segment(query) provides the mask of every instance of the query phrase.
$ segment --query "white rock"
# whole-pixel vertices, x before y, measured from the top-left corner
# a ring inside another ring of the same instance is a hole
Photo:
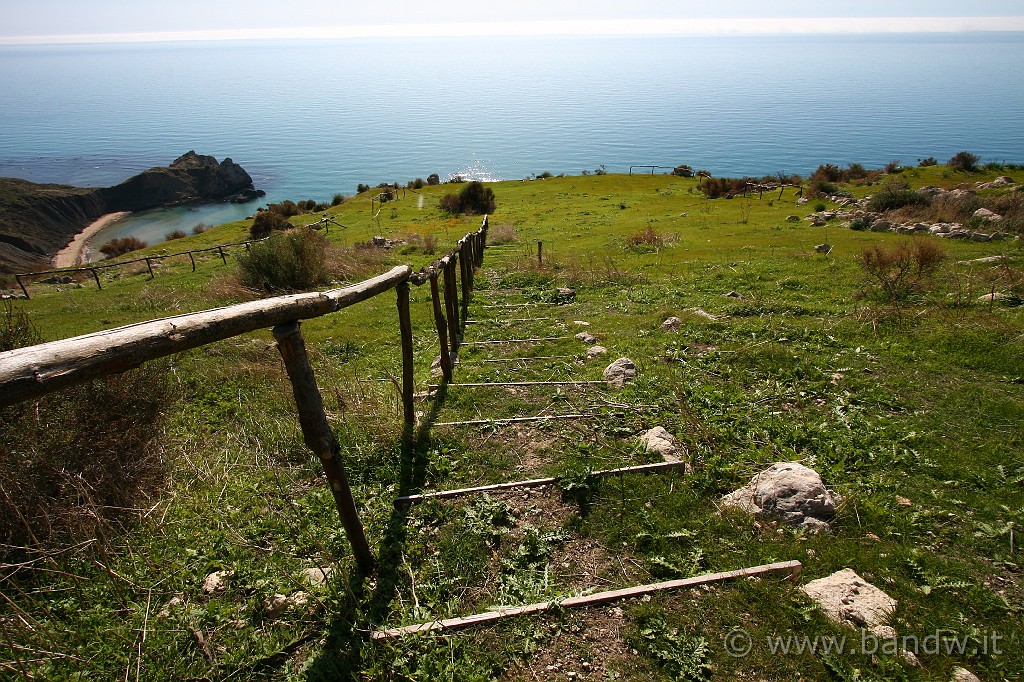
[[[884,623],[891,617],[897,607],[897,601],[875,586],[868,583],[853,570],[847,568],[826,577],[811,582],[800,589],[816,602],[828,618],[837,623],[870,630],[877,634],[886,632]]]
[[[598,345],[594,345],[587,349],[587,354],[588,360],[605,354],[608,352],[606,348],[602,346]]]
[[[678,440],[663,427],[659,426],[651,429],[639,436],[639,440],[649,452],[653,452],[658,454],[667,462],[679,462],[683,461],[680,451]]]
[[[578,320],[574,320],[572,324],[579,326],[588,327],[590,326],[590,322]]]
[[[603,376],[610,386],[617,388],[621,388],[627,383],[636,377],[637,371],[635,363],[628,358],[623,357],[618,359],[609,365],[604,371]]]
[[[955,667],[952,671],[951,678],[951,682],[980,682],[979,678],[967,669],[960,667]]]
[[[596,344],[598,340],[595,336],[587,332],[581,332],[575,335],[576,339],[584,343],[589,345]]]
[[[753,477],[747,485],[723,497],[722,502],[725,506],[738,508],[749,513],[777,518],[791,525],[801,526],[812,531],[822,530],[828,527],[828,521],[835,513],[835,500],[824,486],[818,473],[796,462],[779,462]]]
[[[1005,185],[1009,185],[1016,184],[1014,180],[1007,176],[1000,176],[993,180],[992,185],[1000,186]]]
[[[327,566],[321,567],[310,567],[302,570],[302,579],[311,587],[317,587],[321,586],[327,582],[333,572],[333,567]]]
[[[716,321],[720,319],[718,316],[711,314],[699,307],[688,308],[688,311],[698,316],[712,321]]]
[[[986,221],[993,222],[1001,221],[1004,217],[986,208],[979,208],[974,212],[973,217],[981,219]]]
[[[667,318],[661,325],[661,328],[669,330],[674,331],[678,330],[682,323],[681,319],[675,316]]]
[[[268,616],[273,617],[281,616],[288,607],[290,602],[288,598],[281,594],[273,594],[263,599],[262,604],[264,610]]]
[[[209,573],[205,578],[202,586],[205,593],[209,594],[223,590],[227,580],[234,576],[234,571],[228,570],[223,570]]]

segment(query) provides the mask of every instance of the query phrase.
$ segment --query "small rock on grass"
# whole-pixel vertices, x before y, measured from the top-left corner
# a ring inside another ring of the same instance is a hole
[[[815,532],[829,528],[828,521],[835,514],[836,506],[834,498],[824,486],[818,473],[796,462],[778,462],[755,476],[747,485],[723,497],[721,501],[724,506],[737,508],[752,514],[777,518],[791,525],[802,527],[808,531]]]
[[[955,667],[952,672],[951,678],[951,682],[980,682],[979,678],[967,669],[960,667]]]
[[[205,593],[210,594],[221,591],[225,588],[225,582],[234,576],[234,571],[228,570],[222,570],[208,574],[205,578],[202,586]]]
[[[680,318],[674,316],[668,318],[661,324],[661,328],[666,330],[677,331],[682,324],[682,322]]]
[[[618,359],[612,363],[604,370],[603,377],[612,388],[621,388],[627,383],[636,377],[637,371],[635,363],[628,358],[623,357]]]
[[[303,580],[311,587],[320,587],[328,581],[334,569],[328,565],[323,567],[310,567],[303,570],[302,573]]]
[[[590,345],[597,344],[598,338],[587,332],[581,332],[575,335],[576,339],[586,344]]]
[[[845,624],[857,628],[864,628],[873,632],[878,636],[895,636],[895,632],[884,624],[891,616],[897,607],[897,601],[880,589],[867,582],[851,569],[847,568],[821,579],[812,581],[800,589],[815,601],[829,619],[839,624]]]
[[[665,462],[680,462],[684,460],[685,452],[680,447],[677,439],[663,427],[659,426],[653,428],[642,434],[639,438],[640,442],[644,445],[647,451],[659,454]]]
[[[594,345],[587,349],[587,355],[588,359],[591,359],[608,353],[606,348],[602,346],[598,345]]]

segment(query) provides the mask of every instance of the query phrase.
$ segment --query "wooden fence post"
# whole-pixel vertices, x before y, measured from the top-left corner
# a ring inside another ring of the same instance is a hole
[[[351,545],[360,572],[367,574],[373,570],[374,560],[358,515],[344,468],[340,460],[340,447],[327,421],[320,393],[305,348],[298,321],[276,325],[272,330],[291,382],[305,443],[319,458],[331,488],[340,517]]]
[[[188,254],[189,255],[192,267],[192,271],[195,272],[196,270],[196,263],[192,251],[189,251]]]
[[[440,354],[440,362],[443,375],[446,382],[451,382],[453,377],[447,326],[447,322],[443,313],[437,277],[441,274],[436,270],[429,279],[435,324],[439,338]]]
[[[416,421],[414,401],[414,353],[410,311],[410,284],[406,281],[399,283],[396,287],[398,312],[399,316],[402,354],[402,399],[404,423],[407,436],[411,437]]]
[[[98,275],[98,272],[96,268],[90,268],[92,274],[99,290],[102,290],[100,279]]]
[[[149,272],[150,278],[151,279],[155,279],[155,276],[152,267],[151,262],[149,258],[143,258],[146,263]]]
[[[223,264],[227,265],[226,264],[226,257],[223,250],[222,246],[218,245],[217,248],[218,252],[222,259]]]
[[[454,352],[458,349],[461,328],[458,301],[458,294],[455,276],[455,262],[453,258],[458,259],[457,254],[448,258],[444,268],[444,295],[446,308],[448,313],[450,350]]]
[[[459,254],[461,297],[462,319],[468,318],[468,309],[471,285],[469,281],[469,270],[471,266],[466,256],[467,249],[464,242],[460,247]]]
[[[26,287],[21,278],[21,274],[16,274],[15,277],[19,286],[23,292],[27,301],[30,297]]]
[[[538,240],[537,245],[537,251],[538,265],[541,266],[543,265],[543,242]]]

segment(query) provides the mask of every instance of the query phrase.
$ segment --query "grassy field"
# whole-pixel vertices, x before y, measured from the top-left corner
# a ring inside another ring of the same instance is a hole
[[[4,569],[0,663],[4,676],[48,679],[783,680],[947,680],[958,665],[987,680],[1024,679],[1020,536],[1024,513],[1024,307],[975,302],[995,285],[1020,288],[1024,254],[1020,241],[980,243],[933,239],[946,253],[940,270],[907,299],[885,302],[857,261],[868,246],[894,247],[912,237],[849,230],[836,220],[817,228],[804,219],[820,201],[798,204],[792,189],[761,198],[705,199],[695,179],[662,176],[593,175],[496,184],[491,244],[477,278],[466,342],[564,336],[551,341],[462,347],[456,382],[598,380],[608,362],[625,355],[637,363],[638,379],[620,390],[589,386],[448,389],[441,398],[420,401],[424,424],[483,419],[486,425],[424,428],[414,447],[403,446],[397,382],[402,370],[393,293],[302,325],[379,570],[360,580],[317,463],[302,443],[287,379],[269,333],[247,335],[173,357],[158,366],[173,398],[146,449],[164,464],[158,482],[99,532],[9,552]],[[454,632],[374,642],[369,631],[520,604],[791,559],[804,562],[803,583],[849,567],[899,601],[891,623],[900,635],[957,637],[967,651],[922,652],[919,667],[891,654],[773,650],[773,636],[841,637],[860,643],[860,633],[831,624],[793,584],[771,579],[736,582],[580,610],[562,610]],[[145,266],[128,268],[94,286],[32,285],[32,300],[15,302],[46,340],[250,299],[228,264],[208,253],[193,272],[187,257],[165,260],[151,281]],[[347,229],[331,228],[332,256],[352,282],[403,262],[421,268],[479,225],[479,217],[452,218],[437,208],[444,186],[406,192],[373,218],[368,193],[330,211]],[[831,534],[808,535],[777,523],[719,509],[718,500],[773,462],[798,460],[815,469],[842,500]],[[635,437],[662,425],[686,446],[693,471],[595,480],[587,472],[655,461]],[[562,476],[561,485],[394,508],[395,495],[542,477]],[[437,346],[427,287],[412,290],[418,390],[425,392]],[[147,250],[167,253],[245,239],[248,224],[238,222]],[[937,165],[900,174],[915,187],[991,180],[1003,170],[967,175]],[[594,415],[587,420],[502,424],[503,418],[574,412]],[[377,234],[408,243],[387,252],[352,247]],[[740,628],[751,636],[749,655],[731,656],[724,642]],[[579,331],[594,334],[609,354],[589,360]],[[219,590],[204,591],[204,578],[216,571],[233,571]],[[309,585],[303,570],[331,568],[323,585]],[[858,198],[878,190],[877,185],[847,187]],[[560,285],[576,289],[572,302],[555,296]],[[684,321],[677,332],[660,327],[672,315]],[[1009,258],[1002,264],[969,262],[993,254]],[[279,608],[267,599],[276,594],[293,598]]]

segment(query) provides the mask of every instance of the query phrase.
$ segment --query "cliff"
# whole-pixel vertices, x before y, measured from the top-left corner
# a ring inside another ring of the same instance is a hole
[[[45,264],[83,228],[104,214],[123,211],[136,211],[158,207],[219,200],[248,201],[264,194],[254,189],[251,177],[243,168],[229,159],[219,162],[214,158],[190,151],[167,166],[149,169],[115,186],[106,188],[81,188],[64,185],[38,184],[14,178],[0,178],[0,273],[23,271]]]

